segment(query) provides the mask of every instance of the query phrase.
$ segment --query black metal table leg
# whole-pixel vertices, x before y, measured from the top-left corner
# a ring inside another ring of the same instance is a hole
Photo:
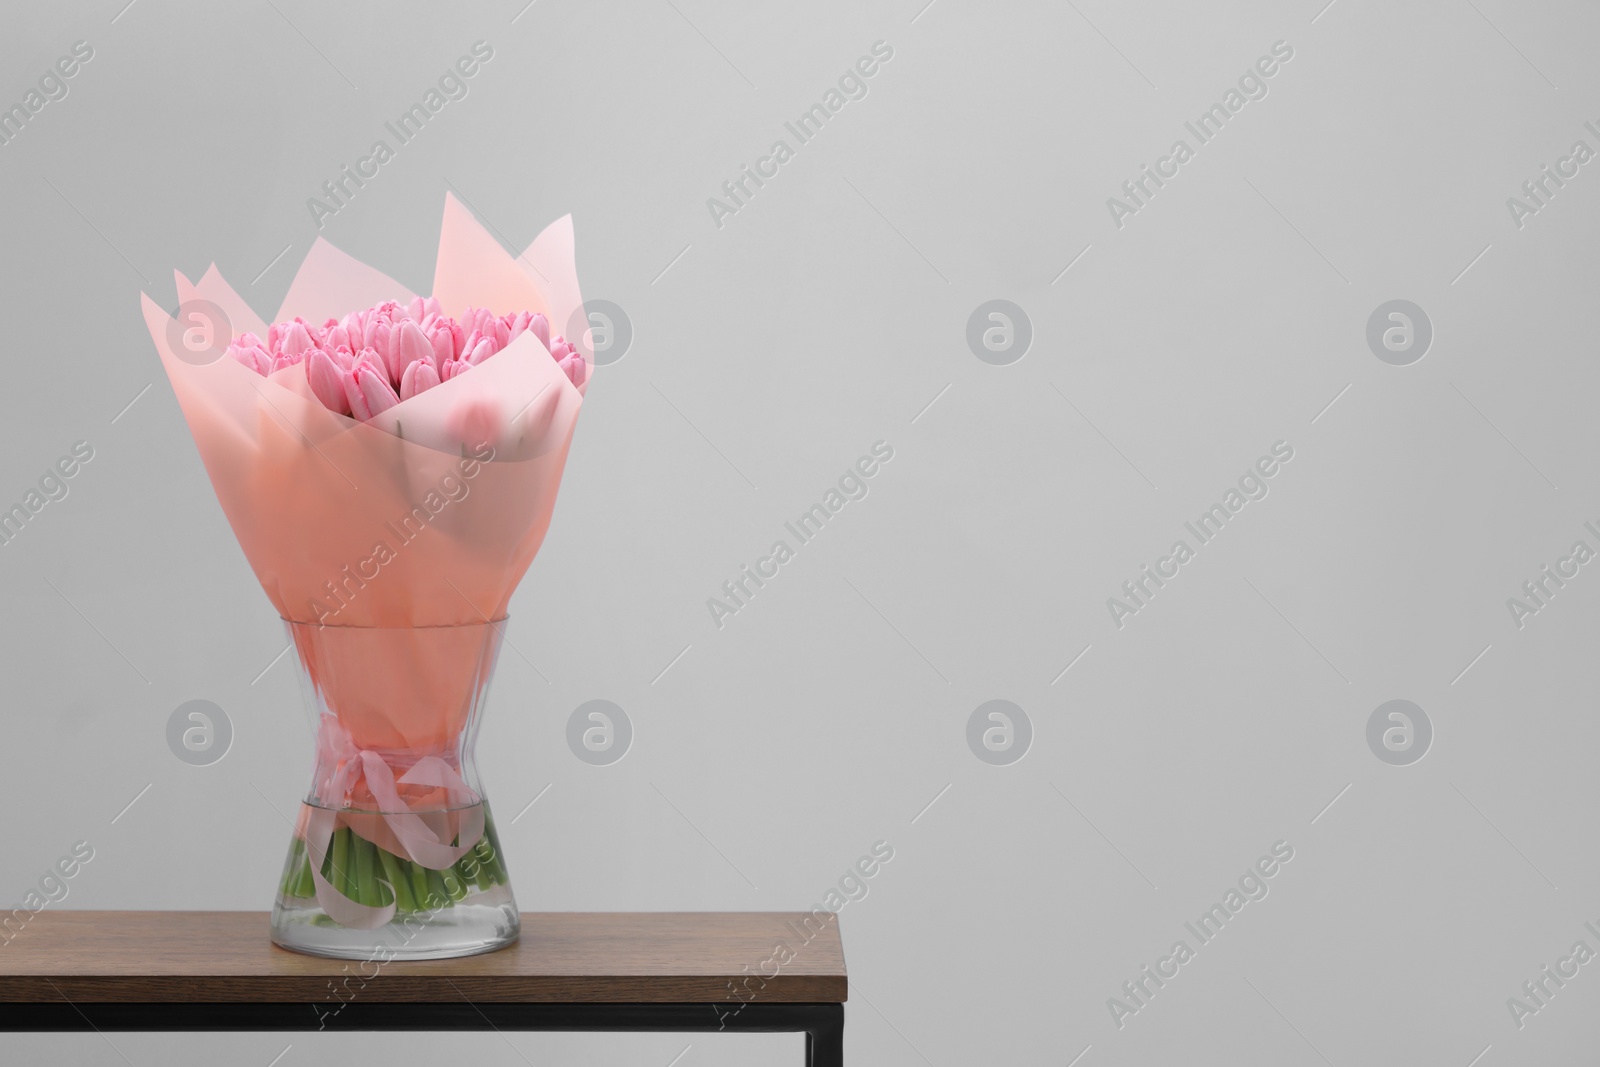
[[[817,1005],[816,1020],[806,1032],[806,1067],[843,1067],[843,1042],[844,1010],[842,1004]]]

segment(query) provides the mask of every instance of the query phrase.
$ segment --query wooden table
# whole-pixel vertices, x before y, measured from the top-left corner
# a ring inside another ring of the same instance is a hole
[[[401,962],[329,960],[288,952],[270,944],[265,912],[42,911],[14,913],[0,930],[0,1032],[71,1031],[540,1030],[550,1031],[805,1032],[808,1065],[841,1066],[847,978],[837,918],[821,913],[524,913],[520,942],[494,953],[446,961]]]

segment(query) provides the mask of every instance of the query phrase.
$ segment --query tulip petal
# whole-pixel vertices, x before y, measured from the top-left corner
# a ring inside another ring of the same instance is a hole
[[[341,385],[345,392],[352,416],[359,421],[364,422],[371,418],[372,412],[360,387],[357,377],[353,374],[341,376]]]

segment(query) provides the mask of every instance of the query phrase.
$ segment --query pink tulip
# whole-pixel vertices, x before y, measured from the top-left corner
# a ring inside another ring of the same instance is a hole
[[[271,354],[256,335],[247,332],[240,335],[228,348],[227,354],[243,365],[263,375],[271,373],[273,361]]]
[[[559,362],[558,366],[566,375],[574,387],[582,386],[587,374],[587,365],[582,356],[574,353]]]
[[[329,354],[315,349],[306,362],[308,380],[312,392],[323,405],[334,412],[347,415],[351,413],[351,408],[343,383],[349,372],[342,372],[339,366]]]
[[[377,361],[363,356],[357,363],[353,374],[342,377],[342,384],[353,415],[358,421],[366,421],[400,402],[399,397],[388,381],[387,373]]]
[[[477,365],[496,353],[497,349],[492,338],[484,338],[475,342],[474,346],[469,350],[464,358],[471,365]]]
[[[575,387],[581,385],[587,376],[588,369],[586,361],[573,343],[558,335],[553,341],[550,348],[552,357],[556,359],[560,368]]]
[[[401,380],[407,367],[417,360],[434,361],[434,352],[432,344],[419,325],[409,319],[403,319],[394,328],[390,336],[389,348],[386,354],[387,370],[393,383]]]
[[[455,341],[449,320],[436,320],[430,329],[425,329],[424,332],[428,337],[433,349],[435,368],[442,366],[445,361],[454,357],[455,351]]]
[[[388,350],[391,326],[387,319],[380,314],[374,313],[365,321],[361,342],[362,348],[372,349],[382,353]]]
[[[317,346],[307,325],[298,318],[289,324],[283,333],[280,354],[291,357],[296,363],[300,362],[306,350]]]
[[[547,350],[550,348],[550,334],[548,321],[542,313],[536,313],[531,316],[528,329],[538,337]]]
[[[405,370],[398,395],[401,401],[407,400],[421,392],[441,384],[441,376],[428,361],[419,359],[409,364]]]
[[[262,349],[251,347],[241,347],[236,343],[230,345],[227,351],[228,355],[244,366],[263,375],[270,373],[271,365],[271,360]]]
[[[392,324],[397,318],[403,317],[403,310],[397,302],[387,301],[365,310],[363,321],[364,326],[374,320],[381,320]]]

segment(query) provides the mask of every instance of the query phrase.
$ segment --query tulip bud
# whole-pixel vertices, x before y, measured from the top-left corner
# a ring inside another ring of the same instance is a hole
[[[280,353],[291,357],[296,363],[300,362],[306,350],[317,347],[308,326],[298,318],[287,327],[283,335]]]
[[[442,366],[445,361],[454,357],[454,340],[448,322],[435,320],[435,324],[429,329],[424,330],[430,341],[434,356],[434,363],[436,368]]]
[[[401,401],[407,400],[421,392],[441,384],[441,376],[427,360],[416,360],[406,367],[398,394]]]
[[[388,349],[391,329],[391,325],[387,316],[380,313],[374,313],[367,318],[360,343],[363,348],[372,349],[380,353],[386,353]]]
[[[354,417],[361,421],[368,421],[375,415],[399,403],[399,398],[387,379],[387,372],[373,360],[361,359],[357,364],[353,374],[342,377],[342,384]]]
[[[551,355],[559,362],[572,355],[577,353],[577,349],[572,343],[557,335],[550,346]]]
[[[341,371],[337,363],[324,351],[314,350],[306,362],[308,381],[313,394],[330,410],[340,414],[350,414],[351,408],[343,384],[346,373]]]
[[[229,345],[228,354],[243,365],[263,375],[270,374],[274,358],[257,336],[247,331],[241,334]]]
[[[509,332],[508,341],[513,341],[527,330],[532,315],[526,311],[522,311],[508,318]]]
[[[434,363],[435,358],[433,345],[418,324],[408,319],[401,321],[391,334],[388,367],[393,382],[401,380],[407,367],[418,359]]]
[[[227,354],[242,365],[264,376],[270,372],[272,361],[270,356],[258,345],[243,345],[237,340],[228,347]]]
[[[492,319],[491,313],[486,309],[469,307],[463,319],[463,327],[468,330],[482,334],[486,331],[486,326]]]
[[[465,360],[471,365],[477,365],[496,353],[497,349],[492,338],[482,338],[475,343],[474,347],[470,349]]]
[[[581,355],[574,353],[561,360],[557,366],[564,372],[573,386],[577,387],[582,385],[587,375],[587,364]]]
[[[542,313],[534,313],[530,318],[528,329],[536,335],[548,351],[551,343],[548,320]]]

